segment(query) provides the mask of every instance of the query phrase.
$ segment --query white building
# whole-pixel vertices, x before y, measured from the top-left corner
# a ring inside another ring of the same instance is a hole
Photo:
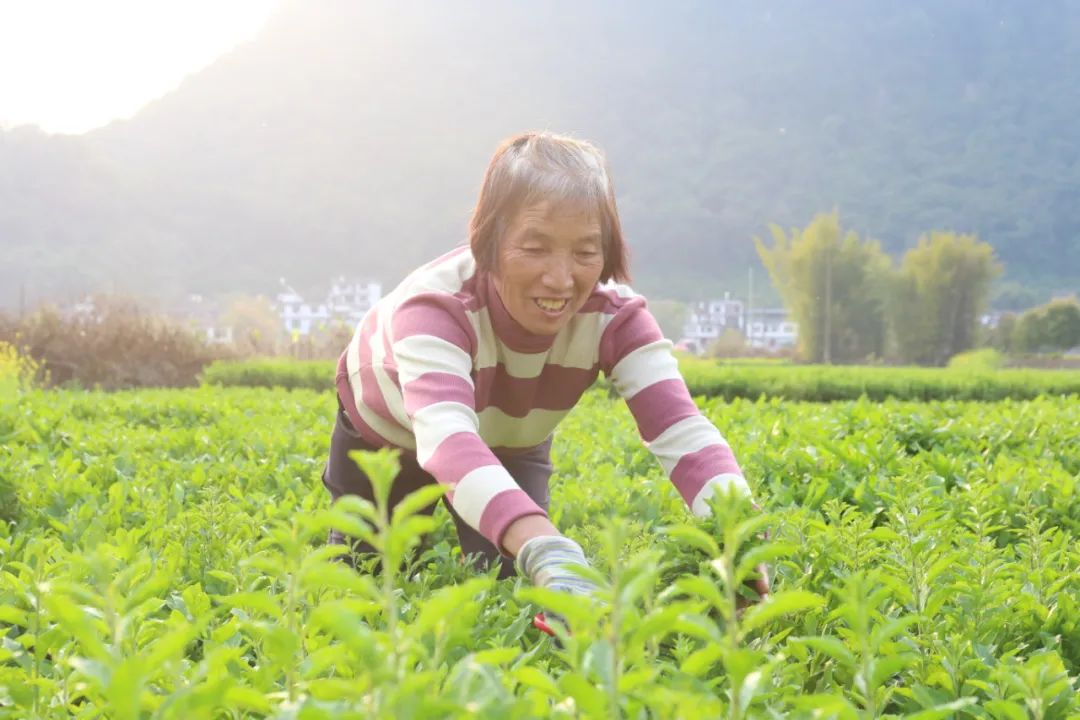
[[[331,284],[325,303],[308,303],[282,280],[283,291],[276,296],[279,314],[284,330],[290,334],[309,335],[312,331],[323,329],[337,322],[355,328],[363,317],[381,298],[381,284],[377,282],[352,280],[348,281],[342,276]]]
[[[725,331],[733,329],[743,334],[748,345],[753,348],[773,351],[795,346],[797,339],[797,324],[790,320],[786,310],[782,308],[757,308],[750,310],[748,319],[745,305],[741,300],[733,299],[729,293],[725,292],[724,298],[690,304],[690,317],[684,327],[683,336],[679,344],[699,354],[704,352],[710,343],[721,337]]]
[[[726,291],[723,299],[692,303],[688,320],[684,327],[681,343],[697,353],[703,352],[710,342],[721,336],[726,329],[744,330],[744,306],[741,301],[732,299]]]
[[[756,349],[777,350],[796,346],[798,324],[791,320],[785,308],[757,308],[751,310],[746,334],[748,346]]]

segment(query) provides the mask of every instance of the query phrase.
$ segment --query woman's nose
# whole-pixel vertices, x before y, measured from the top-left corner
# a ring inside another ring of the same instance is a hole
[[[573,280],[572,265],[569,259],[558,256],[554,256],[547,265],[542,279],[546,287],[562,292],[569,290],[573,288]]]

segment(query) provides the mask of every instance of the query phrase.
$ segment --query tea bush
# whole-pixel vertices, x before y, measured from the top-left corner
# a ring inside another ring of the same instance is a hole
[[[224,387],[257,387],[294,389],[301,388],[322,392],[334,387],[337,361],[314,360],[301,361],[284,358],[266,358],[244,361],[217,361],[208,365],[201,373],[200,382],[205,385]]]
[[[439,493],[435,488],[394,514],[352,499],[330,507],[320,479],[334,412],[332,393],[207,387],[182,391],[23,393],[0,414],[0,477],[14,478],[23,515],[0,535],[0,715],[13,717],[534,718],[1075,718],[1080,711],[1080,495],[1079,406],[1074,397],[979,403],[701,401],[735,448],[764,514],[730,501],[716,504],[714,518],[694,521],[639,439],[630,414],[603,391],[589,392],[555,435],[552,515],[555,524],[584,545],[602,589],[596,602],[552,595],[516,579],[500,581],[462,565],[446,510],[428,519],[412,513]],[[330,526],[366,536],[382,551],[384,575],[359,574],[332,559],[342,551],[322,544]],[[741,580],[763,560],[774,567],[773,592],[766,603],[738,612]],[[562,614],[571,630],[556,642],[530,626],[540,607]],[[386,453],[357,456],[380,486],[392,478],[394,458]],[[421,531],[431,531],[423,550],[414,547]]]
[[[874,401],[892,398],[903,400],[980,400],[1029,399],[1044,395],[1080,395],[1080,372],[1010,369],[992,370],[987,367],[951,369],[906,367],[810,366],[774,363],[729,363],[684,356],[680,358],[680,367],[693,394],[727,399],[744,398],[753,400],[761,397],[824,402],[856,400],[863,396]],[[336,361],[293,361],[286,358],[245,361],[218,361],[207,367],[200,378],[203,384],[222,386],[304,388],[322,392],[333,386]]]
[[[780,397],[789,399],[826,402],[867,398],[871,400],[897,399],[923,401],[946,400],[997,401],[1007,399],[1029,399],[1044,395],[1080,395],[1080,372],[1012,369],[957,369],[906,367],[789,365],[774,367],[723,364],[695,358],[683,358],[679,364],[692,394],[729,399],[739,398]]]

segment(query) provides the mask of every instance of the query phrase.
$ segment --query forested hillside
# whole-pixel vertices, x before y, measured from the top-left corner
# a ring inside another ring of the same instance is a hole
[[[593,139],[609,154],[640,289],[665,297],[690,299],[745,285],[748,265],[757,264],[753,241],[770,223],[804,226],[816,212],[838,208],[845,227],[878,239],[895,255],[932,228],[974,232],[993,245],[1021,302],[1080,286],[1080,1],[1054,0],[1039,3],[918,0],[901,4],[830,2],[543,3],[466,2],[426,6],[345,0],[291,0],[254,41],[229,54],[132,118],[77,137],[48,136],[28,127],[0,132],[0,306],[14,306],[24,285],[31,300],[97,288],[166,296],[186,291],[271,290],[282,275],[303,291],[337,274],[372,275],[390,285],[417,263],[460,240],[486,161],[499,138],[522,129],[547,128]]]

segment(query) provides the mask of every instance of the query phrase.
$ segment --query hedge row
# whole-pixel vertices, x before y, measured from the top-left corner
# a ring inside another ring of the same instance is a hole
[[[336,361],[322,360],[303,361],[286,358],[271,358],[246,361],[228,361],[214,362],[203,369],[201,380],[202,385],[258,387],[277,387],[291,389],[300,388],[323,391],[333,388],[336,366]]]
[[[693,394],[731,399],[738,397],[755,399],[761,396],[824,402],[857,399],[864,396],[872,400],[891,398],[914,401],[948,400],[994,401],[1008,399],[1028,399],[1043,395],[1080,395],[1080,372],[1019,369],[976,371],[957,369],[906,367],[789,365],[776,367],[731,365],[692,358],[683,358],[680,363],[684,377]]]
[[[1080,372],[1009,369],[981,372],[951,369],[903,367],[764,365],[725,364],[693,358],[680,358],[683,374],[693,394],[727,399],[769,397],[823,402],[854,399],[864,396],[872,400],[891,398],[916,401],[953,399],[991,401],[1010,399],[1027,399],[1042,395],[1080,395]],[[215,362],[203,370],[202,383],[208,385],[301,388],[323,391],[333,388],[335,365],[334,361],[299,361],[284,359],[268,359],[246,362]]]

